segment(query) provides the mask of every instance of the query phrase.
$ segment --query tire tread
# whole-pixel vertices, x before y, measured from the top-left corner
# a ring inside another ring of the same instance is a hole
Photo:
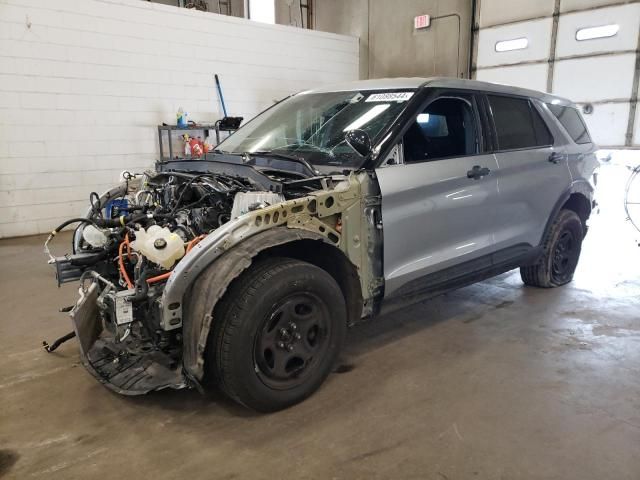
[[[255,264],[240,276],[223,298],[217,310],[213,333],[215,344],[214,350],[215,356],[213,368],[217,382],[224,393],[238,403],[247,406],[241,399],[237,392],[238,388],[235,379],[226,373],[230,371],[230,341],[242,319],[242,314],[249,302],[259,291],[260,287],[269,281],[277,273],[285,271],[292,266],[302,263],[296,260],[281,258],[268,258]]]
[[[558,214],[549,228],[546,233],[542,245],[544,254],[535,264],[520,267],[520,273],[522,281],[525,285],[543,288],[553,288],[561,285],[553,281],[551,277],[550,264],[549,257],[554,239],[559,228],[567,222],[576,221],[582,225],[581,221],[577,213],[572,210],[562,209]]]
[[[306,262],[286,257],[271,257],[257,261],[233,282],[230,287],[214,310],[214,319],[206,352],[206,368],[220,390],[237,403],[252,409],[265,412],[277,409],[261,398],[257,398],[244,385],[243,378],[234,373],[232,358],[232,341],[238,334],[242,322],[246,321],[248,310],[259,297],[264,286],[273,280],[277,276],[281,275],[289,270],[304,267],[316,268],[324,273],[324,271]],[[310,390],[305,398],[314,391]]]

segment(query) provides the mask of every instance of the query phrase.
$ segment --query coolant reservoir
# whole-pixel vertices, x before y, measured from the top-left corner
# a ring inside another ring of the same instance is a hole
[[[161,266],[165,269],[169,269],[176,261],[184,256],[185,252],[185,248],[182,238],[165,227],[161,227],[157,225],[153,225],[146,229],[140,229],[136,231],[136,240],[130,243],[133,250],[140,252],[145,257],[149,260]]]
[[[103,231],[90,224],[85,226],[82,232],[83,239],[93,247],[96,248],[101,248],[105,246],[107,242],[107,237]]]
[[[282,194],[264,191],[262,192],[240,192],[235,195],[231,215],[231,219],[235,218],[257,208],[262,208],[262,205],[268,206],[283,202],[285,200]]]

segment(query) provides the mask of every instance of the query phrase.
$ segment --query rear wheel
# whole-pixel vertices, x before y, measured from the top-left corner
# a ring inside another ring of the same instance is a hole
[[[582,221],[574,211],[563,209],[558,215],[546,236],[543,247],[544,251],[542,256],[536,264],[529,266],[521,267],[520,271],[522,280],[526,285],[549,288],[563,285],[571,281],[578,263],[581,250],[581,246],[584,235]]]
[[[329,374],[345,337],[347,324],[345,300],[337,283],[326,271],[308,263],[288,258],[274,258],[259,262],[235,281],[215,311],[214,322],[207,349],[207,375],[214,378],[227,395],[241,404],[259,411],[275,411],[302,401],[316,390]]]

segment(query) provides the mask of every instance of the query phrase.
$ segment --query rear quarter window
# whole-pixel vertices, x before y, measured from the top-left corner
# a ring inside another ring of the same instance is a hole
[[[538,112],[528,99],[494,95],[488,95],[497,135],[499,150],[506,150],[541,147],[553,145],[553,138],[546,125]]]
[[[574,142],[578,144],[582,144],[591,143],[592,141],[586,126],[579,112],[575,108],[564,106],[551,104],[547,104],[549,109],[560,122]]]

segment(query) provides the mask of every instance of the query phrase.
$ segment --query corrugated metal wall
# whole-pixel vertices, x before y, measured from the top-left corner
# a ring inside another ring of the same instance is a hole
[[[474,78],[547,91],[569,98],[585,108],[585,117],[595,141],[603,147],[640,147],[640,120],[637,120],[638,56],[640,25],[640,3],[636,1],[627,2],[600,0],[510,0],[507,7],[504,0],[478,0],[477,48],[475,56]],[[591,27],[605,27],[618,31],[610,36],[581,40],[577,38],[578,32]],[[500,42],[526,39],[526,48],[502,51]]]

